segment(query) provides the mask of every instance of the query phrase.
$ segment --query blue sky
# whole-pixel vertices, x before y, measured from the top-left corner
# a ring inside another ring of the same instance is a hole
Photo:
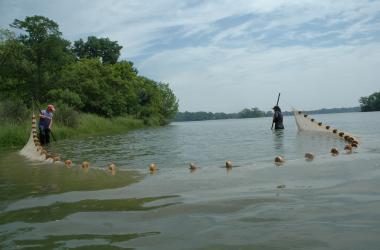
[[[44,15],[54,20],[59,24],[65,38],[72,41],[92,35],[118,41],[123,47],[121,58],[133,61],[141,74],[156,80],[169,83],[179,99],[181,111],[237,112],[246,107],[258,107],[263,110],[270,110],[276,100],[277,93],[282,92],[280,103],[287,111],[293,106],[303,110],[333,107],[344,107],[359,106],[358,99],[380,90],[380,1],[362,0],[318,0],[282,0],[188,1],[166,0],[144,1],[140,0],[112,1],[88,0],[68,0],[64,1],[52,0],[0,0],[0,25],[4,28],[16,18],[20,19],[32,15]]]

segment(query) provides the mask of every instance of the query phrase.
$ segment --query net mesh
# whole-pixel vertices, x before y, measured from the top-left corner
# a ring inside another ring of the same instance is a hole
[[[293,114],[299,131],[316,131],[330,134],[334,136],[336,136],[350,142],[354,141],[359,142],[358,138],[354,135],[350,133],[341,130],[333,127],[329,125],[326,125],[321,122],[316,120],[303,112],[295,109],[293,107]]]
[[[37,134],[36,125],[36,119],[34,113],[32,116],[32,126],[29,138],[27,142],[20,152],[19,153],[29,159],[37,161],[42,161],[50,163],[55,162],[54,158],[52,157],[48,157],[48,154],[46,150],[44,150],[40,144]]]

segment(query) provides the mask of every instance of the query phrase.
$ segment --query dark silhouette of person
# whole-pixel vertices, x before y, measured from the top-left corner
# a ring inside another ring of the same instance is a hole
[[[280,107],[276,105],[276,106],[273,107],[274,113],[273,118],[273,122],[275,125],[275,129],[284,129],[283,120],[283,115],[282,115]]]

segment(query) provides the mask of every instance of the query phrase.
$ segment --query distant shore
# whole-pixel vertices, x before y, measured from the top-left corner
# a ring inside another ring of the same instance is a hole
[[[250,109],[246,108],[241,111],[237,113],[229,113],[219,112],[215,113],[202,111],[196,112],[187,112],[189,111],[182,112],[178,112],[174,120],[173,121],[177,122],[194,121],[211,120],[234,119],[254,118],[263,117],[273,117],[273,111],[266,111],[268,112],[261,111],[257,108],[252,108]],[[315,110],[306,111],[302,110],[305,114],[321,114],[336,113],[359,112],[361,111],[360,107],[348,107],[346,108],[326,108]],[[292,115],[292,111],[282,111],[283,115],[286,116]]]

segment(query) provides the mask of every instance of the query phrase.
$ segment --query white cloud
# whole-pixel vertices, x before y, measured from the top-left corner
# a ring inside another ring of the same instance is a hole
[[[253,52],[248,49],[222,49],[214,47],[208,48],[188,48],[165,52],[155,55],[140,66],[141,70],[157,79],[161,79],[171,83],[180,100],[181,110],[202,110],[235,112],[245,107],[258,106],[264,110],[269,110],[277,91],[282,92],[288,108],[292,105],[305,109],[311,109],[325,107],[355,106],[359,97],[375,91],[378,86],[377,80],[380,76],[380,72],[376,70],[380,62],[380,44],[370,44],[362,47],[345,46],[330,48],[311,48],[298,46],[285,48],[275,48],[267,50]]]
[[[169,82],[180,100],[181,110],[236,111],[249,106],[258,106],[266,111],[270,108],[277,91],[282,91],[285,100],[301,108],[313,108],[358,105],[357,98],[378,91],[380,42],[377,34],[379,31],[380,1],[360,0],[302,0],[258,0],[252,1],[240,0],[179,1],[175,0],[147,1],[135,0],[121,1],[81,0],[53,1],[47,0],[21,1],[4,0],[0,2],[0,24],[4,26],[12,22],[15,17],[21,19],[28,15],[44,15],[58,22],[65,37],[73,41],[79,38],[85,38],[89,35],[106,36],[124,46],[122,57],[135,61],[141,73],[159,81]]]

